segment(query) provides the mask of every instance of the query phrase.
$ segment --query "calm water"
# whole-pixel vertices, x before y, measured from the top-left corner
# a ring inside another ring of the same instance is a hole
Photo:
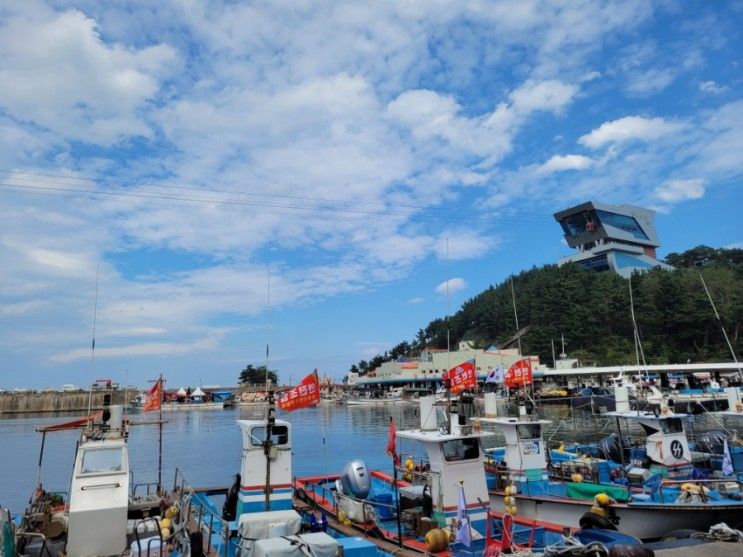
[[[374,407],[327,405],[296,411],[290,414],[278,413],[279,419],[288,419],[293,425],[293,459],[295,476],[336,472],[348,459],[360,457],[364,459],[369,467],[391,471],[391,462],[385,451],[390,415],[394,416],[398,430],[418,427],[417,405],[405,404]],[[240,468],[241,440],[236,420],[262,417],[260,412],[248,407],[240,407],[228,410],[164,413],[163,482],[167,485],[172,482],[176,465],[181,469],[194,486],[228,485]],[[33,489],[37,470],[41,435],[35,431],[39,426],[65,421],[71,417],[18,417],[0,420],[0,439],[3,445],[0,460],[0,504],[14,512],[22,512]],[[47,434],[41,481],[47,490],[67,491],[79,432],[74,430]],[[545,437],[554,441],[573,440],[576,436],[603,437],[612,431],[612,422],[591,419],[583,412],[571,415],[567,407],[553,406],[544,408],[545,417],[554,420],[545,433]],[[131,467],[135,482],[157,481],[158,431],[157,424],[131,427],[129,443]],[[699,417],[694,420],[694,430],[719,429],[710,417]],[[503,443],[503,437],[498,435],[485,445],[491,446]],[[135,415],[133,419],[142,419],[143,415]]]

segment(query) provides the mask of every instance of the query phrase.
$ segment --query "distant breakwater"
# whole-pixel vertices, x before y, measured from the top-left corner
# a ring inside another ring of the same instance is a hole
[[[20,393],[0,393],[0,414],[31,413],[35,414],[61,412],[87,412],[89,404],[89,392],[85,391],[70,392]],[[131,397],[136,393],[128,392],[124,390],[118,390],[107,393],[111,395],[111,404],[128,404]],[[91,409],[96,410],[102,408],[105,391],[94,391],[92,395]]]

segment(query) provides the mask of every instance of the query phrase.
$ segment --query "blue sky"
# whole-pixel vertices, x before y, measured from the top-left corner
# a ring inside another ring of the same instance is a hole
[[[451,312],[471,296],[521,270],[552,262],[569,253],[552,213],[588,199],[653,207],[661,240],[660,257],[701,244],[717,247],[742,246],[743,74],[743,2],[451,1],[440,0],[356,3],[273,0],[264,2],[136,1],[118,4],[87,1],[0,2],[0,387],[44,387],[108,377],[138,386],[162,372],[172,385],[232,384],[246,363],[264,364],[266,343],[271,346],[270,365],[285,383],[315,369],[340,379],[352,364],[414,337],[417,330],[448,311],[441,286],[449,279]],[[90,354],[97,275],[96,360]]]

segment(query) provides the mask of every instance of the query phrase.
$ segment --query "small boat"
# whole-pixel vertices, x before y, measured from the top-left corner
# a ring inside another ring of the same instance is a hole
[[[504,433],[506,446],[489,450],[486,462],[492,505],[496,508],[505,508],[508,495],[507,486],[516,486],[519,514],[538,520],[563,522],[570,527],[616,530],[642,540],[658,539],[671,530],[687,528],[705,529],[719,522],[738,524],[743,518],[743,484],[732,477],[703,480],[691,479],[691,457],[680,417],[673,415],[659,417],[652,413],[631,411],[614,415],[631,418],[648,431],[648,439],[644,450],[634,449],[625,457],[621,447],[617,453],[624,462],[618,463],[605,453],[584,459],[583,445],[574,451],[569,447],[548,451],[541,434],[543,426],[551,422],[544,420],[533,420],[527,416],[516,418],[481,418],[480,423],[494,425]],[[642,466],[644,458],[649,459],[649,466]]]
[[[415,451],[401,455],[391,474],[378,470],[368,470],[362,459],[351,460],[336,474],[298,478],[295,482],[295,492],[309,507],[327,514],[330,525],[342,524],[359,532],[372,533],[386,543],[419,553],[438,552],[442,555],[463,555],[482,554],[486,550],[518,548],[541,552],[549,545],[564,543],[563,525],[491,511],[482,460],[481,439],[491,437],[493,433],[476,431],[471,424],[460,425],[458,414],[451,414],[450,430],[444,426],[439,430],[434,411],[434,397],[421,397],[421,429],[396,431],[391,427],[392,446],[398,437],[412,443]],[[450,544],[449,538],[458,540]]]

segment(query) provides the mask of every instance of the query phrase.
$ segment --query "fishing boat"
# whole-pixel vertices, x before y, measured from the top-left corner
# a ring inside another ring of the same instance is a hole
[[[375,534],[379,539],[398,547],[421,553],[436,552],[442,555],[463,555],[482,554],[486,547],[509,548],[513,546],[542,552],[547,546],[562,543],[564,530],[561,524],[491,512],[485,475],[482,465],[483,452],[481,440],[493,436],[490,432],[477,431],[457,414],[451,413],[448,425],[439,427],[434,408],[434,397],[421,397],[421,429],[396,431],[391,421],[389,451],[396,457],[396,438],[410,442],[413,451],[399,455],[391,475],[381,470],[368,470],[362,459],[350,460],[340,473],[299,478],[295,482],[295,492],[310,507],[326,514],[330,524],[341,524],[361,532]]]
[[[657,539],[673,530],[686,528],[705,529],[721,521],[735,526],[743,520],[743,485],[733,477],[691,479],[691,456],[680,416],[672,414],[660,416],[650,412],[624,411],[612,415],[634,420],[649,433],[644,449],[638,448],[619,464],[606,453],[586,457],[580,446],[573,449],[569,446],[549,451],[542,437],[542,429],[550,421],[523,416],[516,418],[480,418],[481,425],[491,425],[501,430],[506,440],[506,446],[488,450],[486,462],[492,507],[504,509],[512,493],[512,486],[516,486],[518,514],[544,521],[560,521],[571,527],[613,529],[642,540]],[[624,451],[620,447],[618,459],[624,459]]]
[[[47,492],[40,483],[41,468],[37,475],[37,487],[24,514],[16,518],[13,533],[14,550],[18,556],[43,557],[62,555],[94,557],[116,555],[159,555],[164,552],[166,542],[175,530],[184,531],[185,525],[168,495],[156,484],[134,484],[131,474],[128,449],[128,423],[124,416],[122,406],[110,406],[110,396],[106,395],[102,412],[83,418],[42,428],[42,449],[39,461],[41,466],[45,436],[49,432],[83,427],[77,447],[68,497],[63,492]],[[169,554],[176,556],[189,554],[175,550]]]
[[[292,426],[290,422],[276,419],[272,393],[268,401],[267,418],[259,420],[238,420],[237,424],[241,430],[242,450],[240,473],[235,475],[232,487],[193,488],[180,472],[176,481],[179,493],[189,493],[189,513],[193,523],[197,523],[206,549],[220,555],[247,557],[275,555],[290,557],[304,557],[308,555],[323,557],[342,555],[353,557],[375,557],[389,555],[374,544],[356,535],[345,535],[341,530],[333,529],[323,515],[294,500],[292,461]]]

